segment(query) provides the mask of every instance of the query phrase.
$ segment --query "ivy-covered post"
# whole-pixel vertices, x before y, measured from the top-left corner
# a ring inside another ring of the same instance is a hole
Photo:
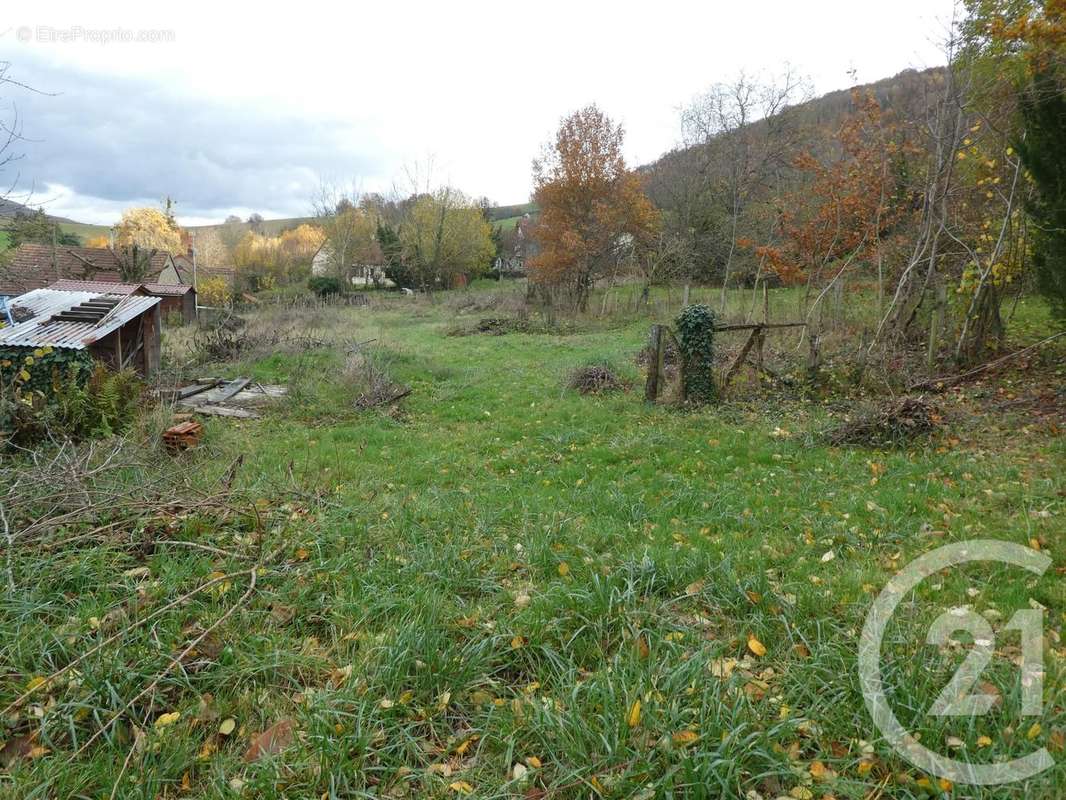
[[[713,372],[715,315],[711,308],[703,304],[688,306],[681,311],[675,322],[681,361],[681,387],[683,399],[697,405],[701,405],[717,401],[718,394]]]

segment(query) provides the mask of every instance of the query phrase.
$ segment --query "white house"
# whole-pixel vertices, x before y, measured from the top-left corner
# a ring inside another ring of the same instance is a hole
[[[351,263],[343,267],[336,264],[336,259],[328,241],[323,243],[313,257],[311,267],[312,275],[316,276],[347,275],[352,286],[394,287],[394,283],[385,276],[385,266]]]

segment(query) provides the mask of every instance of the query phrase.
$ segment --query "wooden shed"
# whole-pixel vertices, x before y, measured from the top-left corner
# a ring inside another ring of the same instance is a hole
[[[127,295],[132,294],[160,297],[161,301],[161,315],[166,322],[168,315],[180,315],[182,324],[195,321],[197,312],[196,291],[193,286],[184,284],[134,283],[110,283],[98,281],[74,280],[64,279],[53,283],[46,288],[55,290],[97,293],[110,295],[119,294]]]
[[[117,293],[38,289],[12,299],[9,304],[16,324],[0,329],[0,347],[52,348],[87,349],[93,358],[103,362],[113,369],[131,368],[144,377],[150,377],[160,366],[161,334],[160,298],[128,290],[125,284]]]
[[[171,316],[180,316],[182,322],[187,323],[195,321],[197,316],[197,295],[196,290],[193,286],[184,284],[165,284],[147,283],[143,285],[146,294],[161,298],[161,315],[165,319]]]

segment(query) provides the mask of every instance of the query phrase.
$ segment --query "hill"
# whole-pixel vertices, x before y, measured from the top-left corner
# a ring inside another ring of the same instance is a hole
[[[894,76],[870,83],[828,93],[788,108],[781,112],[780,118],[798,132],[792,143],[818,152],[853,109],[852,95],[854,91],[870,92],[885,111],[904,119],[918,119],[929,106],[933,92],[942,84],[945,74],[945,67],[935,67],[920,71],[912,69],[905,70]],[[694,158],[701,146],[691,146],[671,150],[652,162],[637,168],[650,180],[652,197],[669,188],[656,183],[669,182],[676,176],[683,176],[696,168]],[[766,121],[757,118],[739,131],[745,133],[752,132],[756,138]]]
[[[39,207],[23,204],[9,198],[4,198],[0,197],[0,218],[13,217],[19,212],[32,213]],[[73,221],[66,218],[52,215],[47,215],[50,220],[62,223],[72,223]]]

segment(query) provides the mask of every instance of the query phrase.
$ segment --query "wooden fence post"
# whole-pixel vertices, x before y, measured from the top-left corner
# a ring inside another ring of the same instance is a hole
[[[939,349],[939,342],[946,303],[946,288],[942,282],[936,286],[935,300],[931,314],[927,356],[927,370],[932,374]]]
[[[645,390],[645,401],[651,403],[655,402],[659,394],[660,388],[659,384],[663,363],[663,326],[655,323],[651,330],[651,339],[649,347],[648,372]]]
[[[808,331],[809,350],[807,368],[808,378],[811,383],[817,383],[819,377],[820,363],[820,352],[818,338],[818,334],[812,331]]]

